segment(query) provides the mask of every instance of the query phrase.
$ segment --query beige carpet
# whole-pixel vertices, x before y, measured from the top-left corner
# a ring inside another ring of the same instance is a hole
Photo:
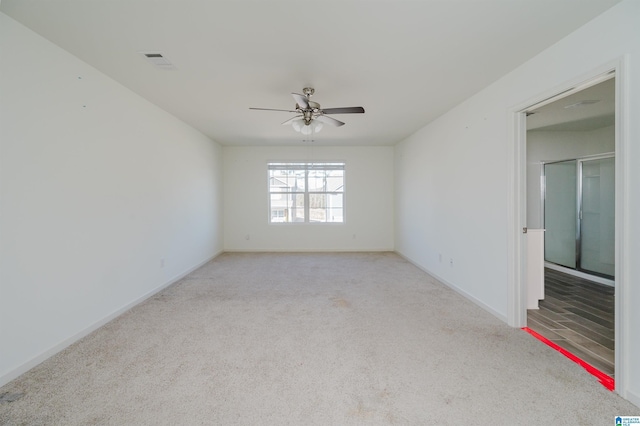
[[[613,425],[615,415],[640,415],[640,409],[605,389],[583,369],[521,331],[509,327],[393,253],[263,254],[224,254],[162,292],[0,389],[0,423],[6,425],[339,425],[364,424],[433,425]]]

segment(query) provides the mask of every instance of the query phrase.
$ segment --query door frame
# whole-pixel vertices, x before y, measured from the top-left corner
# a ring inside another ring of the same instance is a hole
[[[625,231],[628,227],[629,213],[628,192],[629,172],[628,153],[630,147],[628,107],[628,59],[623,56],[566,83],[556,87],[509,109],[509,131],[511,143],[507,146],[508,154],[508,242],[508,291],[507,316],[508,324],[513,327],[525,327],[527,323],[526,298],[526,240],[522,230],[526,225],[526,113],[530,110],[555,101],[608,79],[613,73],[615,80],[615,176],[616,182],[615,199],[615,346],[616,392],[626,398],[629,380],[628,376],[630,361],[628,350],[630,339],[630,333],[628,297],[628,251],[629,239]]]

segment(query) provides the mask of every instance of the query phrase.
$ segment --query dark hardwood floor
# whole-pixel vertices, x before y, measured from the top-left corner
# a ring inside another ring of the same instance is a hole
[[[614,378],[614,288],[560,272],[545,268],[545,299],[539,302],[539,310],[528,310],[528,327],[605,373]]]

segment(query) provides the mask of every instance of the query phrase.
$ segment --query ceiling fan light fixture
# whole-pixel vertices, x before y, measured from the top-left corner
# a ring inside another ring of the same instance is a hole
[[[346,107],[322,109],[320,104],[309,99],[314,92],[314,88],[303,88],[304,95],[296,93],[291,93],[296,103],[294,110],[275,109],[267,108],[249,108],[255,110],[264,110],[288,112],[299,114],[280,124],[285,125],[291,124],[294,130],[305,135],[310,135],[320,132],[324,124],[328,124],[335,127],[343,126],[345,123],[327,115],[329,114],[343,114],[364,113],[364,107]]]
[[[323,125],[324,124],[314,119],[310,121],[307,125],[303,117],[292,121],[291,124],[293,128],[296,132],[302,133],[304,135],[309,135],[317,133],[322,129]]]

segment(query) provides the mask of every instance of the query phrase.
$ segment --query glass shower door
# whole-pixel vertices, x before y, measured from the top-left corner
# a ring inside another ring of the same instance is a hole
[[[544,193],[545,261],[613,279],[615,272],[615,156],[602,156],[596,158],[565,161],[545,164],[544,169],[545,180]]]
[[[571,268],[576,268],[577,205],[577,160],[544,164],[545,184],[544,225],[546,230],[545,237],[545,260],[553,263]]]
[[[613,277],[615,269],[615,157],[581,161],[581,177],[580,181],[581,191],[580,229],[579,240],[579,269],[599,274]]]

